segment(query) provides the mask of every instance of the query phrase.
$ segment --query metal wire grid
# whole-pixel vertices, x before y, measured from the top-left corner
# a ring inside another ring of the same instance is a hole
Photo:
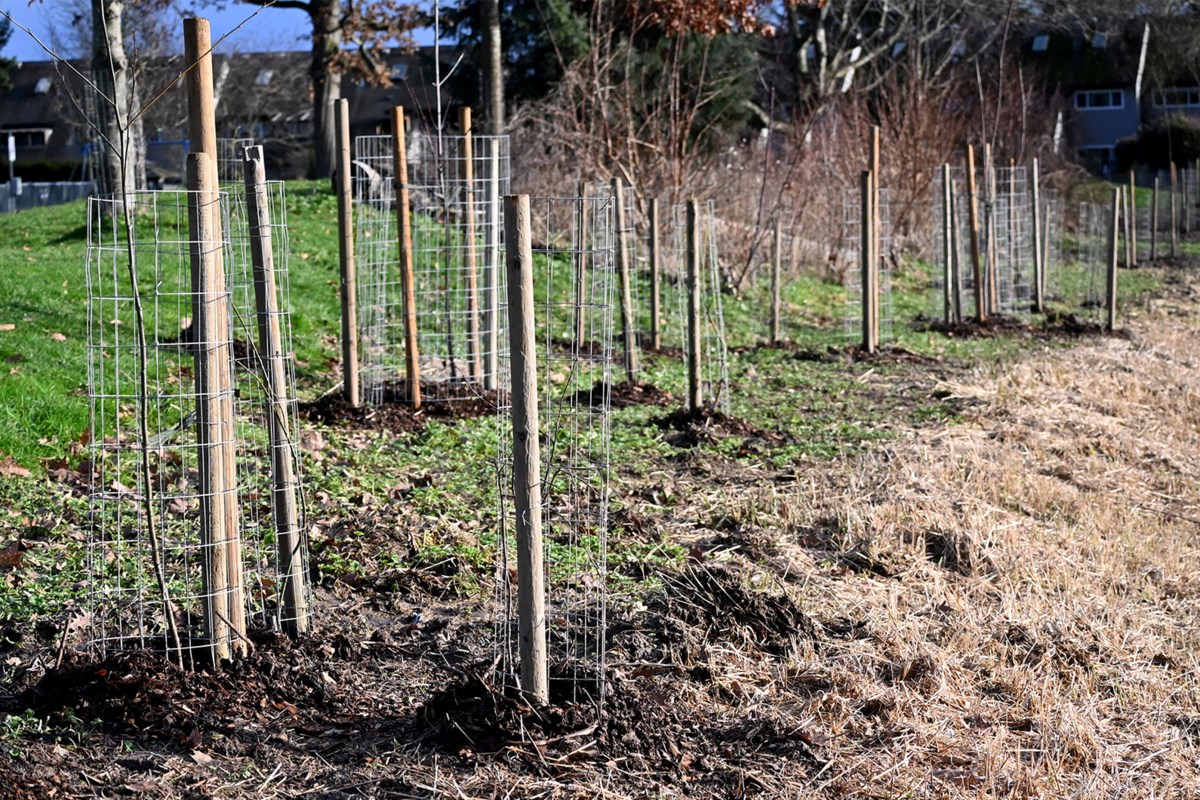
[[[217,643],[207,637],[206,615],[227,605],[233,593],[245,588],[249,619],[268,625],[279,622],[273,590],[282,580],[263,550],[275,534],[257,507],[260,486],[248,484],[234,501],[242,516],[244,581],[233,581],[225,592],[208,591],[203,572],[213,547],[201,544],[198,519],[201,500],[200,455],[195,422],[198,397],[194,376],[193,305],[197,296],[192,287],[188,212],[189,192],[140,192],[126,195],[127,218],[118,199],[97,196],[89,199],[87,228],[88,356],[91,476],[87,552],[89,579],[90,645],[104,651],[134,646],[159,648],[187,663],[210,662]],[[236,449],[248,455],[241,474],[269,472],[252,453],[261,439],[249,417],[241,417],[235,427]],[[247,353],[245,342],[235,339],[233,322],[216,345],[232,353]],[[232,274],[238,275],[237,260],[227,237],[218,245]],[[218,199],[223,232],[231,230],[228,197]],[[145,348],[140,341],[136,306],[140,302],[144,316]],[[233,394],[251,391],[242,371]],[[168,636],[168,613],[179,635],[178,652],[173,636]],[[218,302],[229,302],[237,291],[237,279]],[[227,486],[221,500],[233,499]]]
[[[949,315],[951,319],[962,320],[975,314],[973,287],[975,279],[971,270],[968,209],[966,195],[965,167],[952,165],[949,170],[951,189],[951,208],[947,208],[946,196],[942,170],[935,170],[933,185],[933,224],[929,251],[934,254],[930,277],[931,292],[929,313],[932,318],[947,319],[947,282],[951,286]],[[854,235],[857,253],[857,229],[846,233]],[[858,297],[861,303],[861,286]],[[861,273],[857,279],[861,284]]]
[[[625,245],[629,268],[630,291],[633,315],[634,346],[639,352],[644,349],[643,342],[648,341],[651,313],[649,299],[650,295],[649,280],[648,248],[639,236],[639,227],[648,231],[648,225],[639,226],[639,212],[636,192],[633,187],[626,184],[623,188],[623,208],[620,217],[624,223],[624,228],[617,227],[618,222],[614,222],[615,246]],[[619,307],[616,336],[621,340],[622,332]],[[611,182],[608,189],[611,193]]]
[[[843,322],[844,336],[848,342],[861,342],[863,337],[861,246],[861,224],[862,206],[860,190],[856,189],[847,193],[843,205],[843,221],[846,256],[851,266],[844,274],[844,285],[847,296],[847,305]],[[891,246],[890,205],[890,191],[884,187],[879,189],[879,338],[881,343],[894,340],[892,285],[892,272],[890,260],[887,256]]]
[[[701,254],[700,285],[701,390],[707,405],[727,414],[731,413],[731,394],[729,384],[728,351],[722,301],[719,256],[717,247],[715,205],[710,199],[705,206],[706,214],[698,220]],[[663,276],[663,288],[668,290],[662,308],[674,310],[675,326],[664,325],[664,333],[671,332],[677,334],[685,365],[691,352],[687,334],[688,314],[688,273],[687,204],[678,204],[671,207],[672,270]],[[664,335],[664,347],[668,338]]]
[[[991,210],[995,252],[993,258],[997,282],[997,310],[1005,315],[1029,316],[1032,300],[1033,253],[1032,218],[1025,166],[996,168],[996,197]]]
[[[1064,259],[1061,265],[1047,274],[1050,299],[1075,313],[1097,318],[1105,302],[1105,275],[1109,221],[1111,209],[1101,204],[1085,202],[1079,204],[1074,249],[1071,260]]]
[[[459,136],[415,135],[408,147],[408,187],[410,195],[415,306],[423,399],[436,402],[470,397],[496,384],[496,369],[507,342],[496,310],[505,293],[504,272],[500,258],[500,199],[509,192],[509,150],[507,137],[471,137],[471,157],[467,159],[467,138]],[[383,402],[390,386],[404,377],[404,321],[395,213],[392,136],[370,136],[355,140],[356,258],[359,278],[360,344],[366,401],[376,405]]]
[[[1064,269],[1063,244],[1064,216],[1063,203],[1055,192],[1043,189],[1041,193],[1043,206],[1042,215],[1043,232],[1040,240],[1043,256],[1043,299],[1048,299],[1049,288],[1052,284],[1052,276],[1059,270]]]
[[[611,396],[616,289],[614,200],[608,195],[594,198],[531,198],[530,205],[534,254],[535,318],[539,380],[539,414],[548,643],[551,698],[603,702],[607,597],[606,590]],[[501,531],[498,538],[496,648],[502,671],[515,686],[518,669],[516,570],[512,484],[511,408],[506,379],[499,403],[503,429],[509,436],[501,445],[498,462]],[[584,338],[574,335],[582,313]],[[583,296],[577,291],[583,274]]]
[[[266,183],[277,300],[273,316],[280,335],[280,353],[284,367],[282,438],[272,443],[269,434],[272,416],[278,413],[266,380],[268,354],[262,351],[251,244],[253,237],[249,223],[244,182],[229,195],[229,237],[233,258],[226,261],[227,285],[231,295],[231,320],[234,338],[239,496],[244,548],[245,583],[256,602],[247,604],[250,623],[275,631],[296,619],[279,598],[284,583],[294,580],[308,592],[307,571],[308,560],[299,441],[294,348],[291,319],[289,247],[285,183],[271,180]],[[292,523],[276,518],[272,497],[279,491],[292,491],[300,501],[298,518]],[[292,474],[283,482],[272,472],[276,454],[290,462]],[[281,540],[295,542],[299,549],[298,557],[289,557],[270,545]],[[311,595],[304,608],[312,608]]]

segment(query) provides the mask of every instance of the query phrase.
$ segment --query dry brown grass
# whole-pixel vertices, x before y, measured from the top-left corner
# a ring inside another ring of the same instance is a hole
[[[767,662],[716,642],[709,651],[720,714],[771,713],[793,729],[828,738],[817,750],[827,763],[823,769],[795,772],[785,761],[759,777],[764,793],[782,796],[1087,798],[1200,796],[1200,695],[1196,682],[1200,621],[1200,362],[1193,357],[1199,326],[1193,304],[1166,299],[1136,310],[1133,339],[1105,339],[1065,350],[1052,350],[994,375],[959,381],[943,387],[975,404],[962,424],[917,431],[865,455],[802,466],[794,483],[780,485],[742,466],[697,488],[696,503],[675,513],[676,520],[730,516],[745,541],[768,542],[769,555],[752,558],[752,582],[769,591],[786,591],[830,631],[857,624],[854,634],[799,644],[791,659]]]

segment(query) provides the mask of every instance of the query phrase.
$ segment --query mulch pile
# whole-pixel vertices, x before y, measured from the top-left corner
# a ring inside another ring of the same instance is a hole
[[[693,448],[704,442],[711,442],[730,437],[742,437],[745,441],[747,451],[756,450],[755,444],[779,444],[788,442],[789,437],[781,431],[769,431],[758,428],[745,421],[725,414],[708,406],[693,412],[684,407],[654,421],[661,430],[675,432],[667,437],[667,443],[679,448]]]
[[[381,404],[377,406],[364,404],[353,408],[340,393],[330,394],[310,403],[301,403],[298,409],[301,420],[346,428],[395,431],[399,432],[423,430],[430,419],[447,420],[467,419],[497,414],[497,394],[469,384],[443,383],[433,387],[423,387],[423,401],[420,409],[413,409],[408,402],[407,381],[398,381],[384,386]]]

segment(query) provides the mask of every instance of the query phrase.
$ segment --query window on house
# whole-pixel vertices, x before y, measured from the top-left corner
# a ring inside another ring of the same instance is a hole
[[[48,129],[24,129],[22,130],[13,130],[5,132],[0,132],[0,137],[13,136],[15,146],[19,149],[45,147],[47,143],[52,130]]]
[[[1200,107],[1200,87],[1195,88],[1170,88],[1159,91],[1155,97],[1155,106],[1162,108],[1183,108]]]
[[[41,77],[36,83],[34,89],[34,93],[39,95],[48,93],[52,83],[48,77]]]
[[[1081,91],[1075,93],[1075,108],[1082,110],[1112,110],[1124,108],[1124,93],[1119,90],[1102,90],[1100,91]]]
[[[392,66],[390,76],[391,80],[396,81],[401,81],[406,80],[408,68],[408,63],[400,63]]]
[[[1049,35],[1038,35],[1034,37],[1031,48],[1033,52],[1047,52],[1049,41]]]

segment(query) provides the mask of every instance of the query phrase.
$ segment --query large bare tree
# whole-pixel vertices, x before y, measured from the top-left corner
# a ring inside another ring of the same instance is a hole
[[[246,4],[305,11],[312,22],[310,76],[313,92],[313,143],[315,150],[315,177],[327,177],[332,174],[335,162],[335,105],[340,98],[343,75],[357,74],[368,81],[385,84],[389,82],[388,70],[382,56],[390,46],[408,43],[410,32],[419,25],[420,17],[415,5],[399,0],[285,0],[240,0]]]
[[[122,195],[145,187],[145,147],[138,100],[129,57],[126,50],[124,25],[127,6],[123,0],[92,0],[92,49],[91,70],[98,97],[92,121],[103,141],[100,180],[103,189],[116,195]]]

